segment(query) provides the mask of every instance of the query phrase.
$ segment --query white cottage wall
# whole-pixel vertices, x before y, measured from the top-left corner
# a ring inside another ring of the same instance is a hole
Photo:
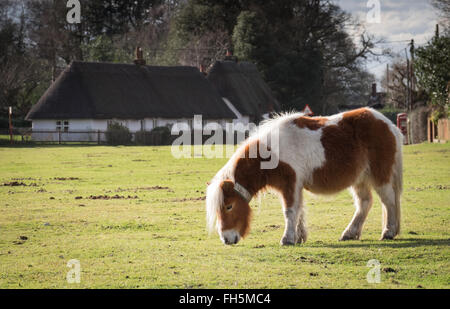
[[[36,141],[51,141],[55,142],[60,141],[89,141],[94,142],[98,141],[98,131],[105,132],[107,129],[109,121],[113,121],[118,122],[127,127],[133,133],[137,132],[141,130],[150,131],[156,127],[167,127],[171,128],[175,123],[187,123],[192,129],[193,119],[184,118],[180,119],[146,118],[142,120],[130,119],[114,119],[110,120],[104,119],[60,119],[60,121],[69,121],[68,133],[62,129],[60,134],[57,131],[57,119],[38,119],[32,121],[32,139]],[[232,119],[219,119],[215,120],[207,120],[203,121],[203,125],[213,122],[218,123],[225,128],[227,123],[231,123]],[[240,122],[248,123],[248,117],[244,116],[237,120]],[[105,142],[105,135],[101,132],[100,140]]]

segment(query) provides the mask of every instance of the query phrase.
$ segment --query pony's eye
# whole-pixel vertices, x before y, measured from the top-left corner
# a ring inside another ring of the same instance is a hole
[[[226,206],[226,210],[229,211],[231,210],[233,206],[231,204]]]

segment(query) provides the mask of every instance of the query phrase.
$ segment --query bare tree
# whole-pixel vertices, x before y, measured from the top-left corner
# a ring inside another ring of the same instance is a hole
[[[214,32],[208,32],[198,36],[194,37],[188,45],[178,51],[181,65],[186,65],[199,67],[201,65],[208,67],[216,61],[224,58],[228,49],[230,49],[231,43],[231,37],[224,31],[218,31]]]
[[[446,35],[450,35],[450,1],[446,0],[430,0],[432,5],[436,8],[441,19],[440,22],[443,26],[444,28],[444,32]]]
[[[160,58],[164,55],[165,45],[170,28],[173,15],[178,4],[178,1],[167,1],[161,4],[147,7],[146,9],[147,15],[143,22],[138,26],[134,27],[122,35],[117,35],[112,38],[115,50],[121,51],[122,55],[118,55],[117,60],[127,62],[131,61],[134,49],[138,46],[143,48],[147,62],[150,64],[158,64],[164,60]]]
[[[425,93],[421,90],[414,87],[408,86],[408,75],[409,73],[411,78],[415,80],[415,76],[411,76],[407,67],[407,62],[403,59],[399,57],[395,59],[389,70],[390,71],[385,72],[382,78],[381,82],[384,88],[388,90],[388,94],[387,103],[395,108],[404,109],[408,108],[408,91],[411,95],[412,109],[417,104],[423,101],[426,101],[426,97]],[[387,79],[389,74],[389,80]],[[417,82],[412,83],[416,84]]]

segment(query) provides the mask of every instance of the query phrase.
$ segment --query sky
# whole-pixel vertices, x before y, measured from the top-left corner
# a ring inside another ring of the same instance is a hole
[[[404,49],[407,48],[409,54],[409,43],[411,39],[414,39],[416,47],[426,44],[433,36],[435,31],[435,26],[439,20],[438,11],[430,4],[430,0],[334,0],[333,2],[337,4],[345,11],[349,13],[361,23],[366,29],[368,33],[374,35],[378,38],[384,39],[386,43],[378,45],[378,52],[383,48],[388,48],[406,58]],[[382,57],[377,61],[373,59],[367,62],[367,69],[376,76],[379,82],[386,69],[386,65],[393,60],[386,57]],[[348,31],[353,35],[357,42],[360,31],[353,26],[349,25]]]

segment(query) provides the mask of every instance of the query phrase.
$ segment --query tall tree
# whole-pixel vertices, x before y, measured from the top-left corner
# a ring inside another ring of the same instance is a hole
[[[73,60],[83,60],[82,46],[83,38],[82,30],[79,25],[73,25],[68,23],[66,19],[67,10],[65,1],[49,0],[28,0],[27,5],[29,20],[28,24],[29,40],[32,50],[33,48],[40,58],[46,61],[52,73],[52,80],[56,78],[59,72],[59,68],[63,67]]]
[[[418,80],[418,84],[430,97],[430,102],[443,116],[447,117],[450,106],[449,100],[450,82],[450,36],[436,36],[425,46],[420,47],[416,50],[415,67],[415,71]]]
[[[131,62],[133,58],[133,52],[137,46],[142,47],[146,53],[150,63],[154,63],[158,61],[158,57],[167,37],[169,30],[171,18],[179,5],[180,0],[143,0],[139,1],[121,0],[112,1],[110,0],[93,0],[85,4],[82,22],[86,36],[84,48],[86,55],[86,59],[92,61],[98,61],[104,59],[117,62]]]
[[[15,1],[5,1],[0,3],[0,104],[0,114],[5,114],[9,105],[15,107],[15,113],[22,114],[26,112],[31,103],[33,92],[39,85],[41,79],[41,75],[38,69],[38,62],[31,51],[27,49],[26,13],[24,7],[19,3]]]

